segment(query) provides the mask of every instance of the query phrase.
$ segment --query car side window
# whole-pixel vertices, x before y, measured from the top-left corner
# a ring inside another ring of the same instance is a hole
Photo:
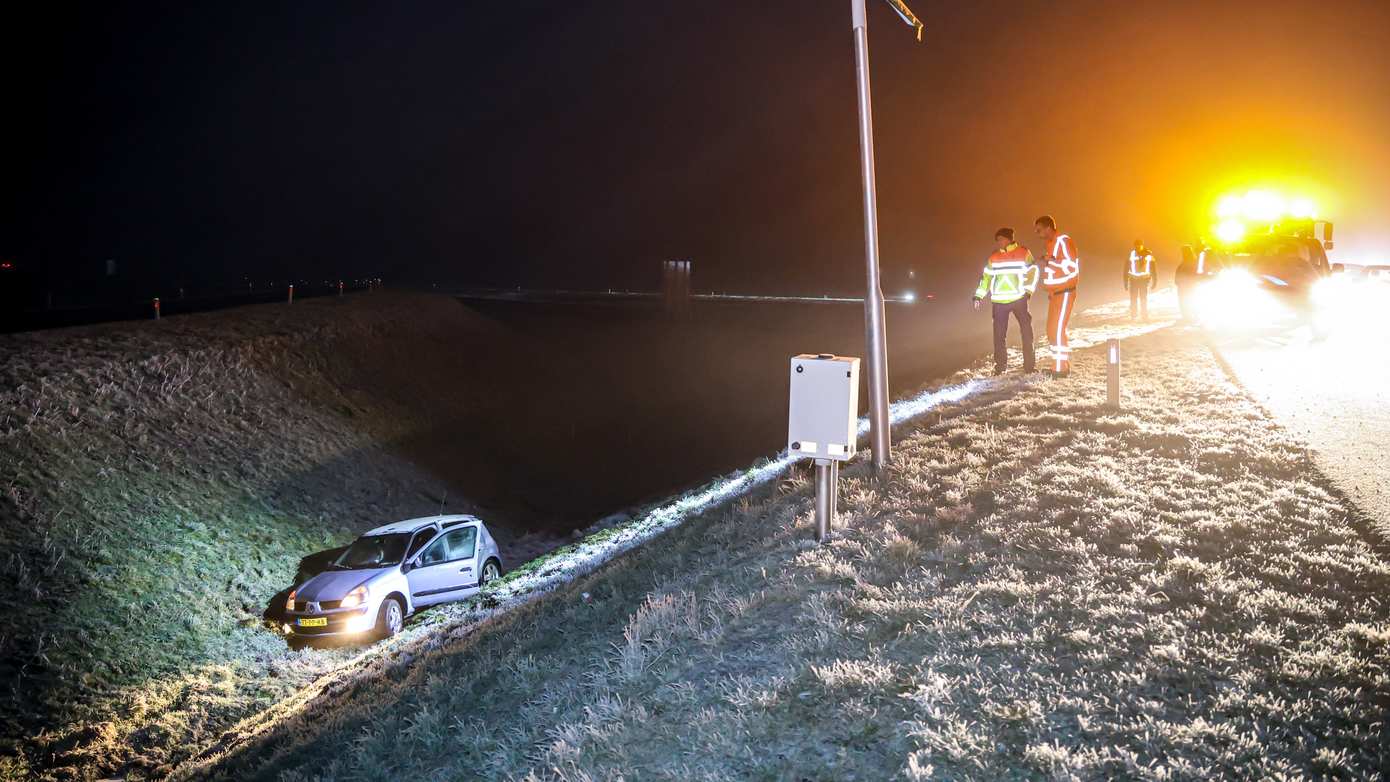
[[[420,566],[426,566],[433,565],[442,563],[448,560],[448,535],[438,538],[438,539],[426,548],[420,559]]]
[[[477,527],[469,526],[446,533],[446,537],[450,545],[450,560],[457,560],[471,558],[475,555],[477,540]]]
[[[416,533],[413,539],[405,557],[405,561],[409,561],[415,554],[435,537],[436,530],[432,528],[427,528]]]

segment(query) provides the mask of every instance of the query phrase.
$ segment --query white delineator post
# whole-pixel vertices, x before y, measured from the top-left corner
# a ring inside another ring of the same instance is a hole
[[[1113,338],[1107,341],[1107,403],[1109,407],[1116,409],[1120,408],[1120,340]]]

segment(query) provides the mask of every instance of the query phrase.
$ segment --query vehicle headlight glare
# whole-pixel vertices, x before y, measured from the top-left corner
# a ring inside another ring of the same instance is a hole
[[[1235,243],[1244,238],[1246,231],[1245,225],[1241,220],[1232,218],[1224,220],[1215,227],[1216,235],[1221,241],[1229,243]]]
[[[1357,341],[1368,340],[1374,344],[1382,340],[1384,314],[1390,307],[1390,287],[1361,278],[1339,275],[1319,280],[1312,289],[1311,298],[1314,308],[1313,316],[1324,335]]]
[[[1265,327],[1280,317],[1281,312],[1278,305],[1267,291],[1262,289],[1257,279],[1247,269],[1232,267],[1223,270],[1194,294],[1198,317],[1207,326],[1220,329],[1245,329]]]
[[[340,603],[340,607],[345,608],[354,608],[359,607],[365,604],[368,596],[367,587],[364,585],[354,589],[347,594]]]
[[[374,625],[373,617],[364,614],[352,618],[347,622],[345,628],[347,632],[354,633],[364,632],[371,629]]]

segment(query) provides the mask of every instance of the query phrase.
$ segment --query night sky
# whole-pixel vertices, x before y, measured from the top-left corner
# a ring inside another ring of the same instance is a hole
[[[660,258],[692,257],[700,290],[818,292],[862,290],[862,227],[849,2],[605,2],[194,4],[55,5],[2,19],[6,135],[0,252],[63,279],[115,256],[126,274],[197,285],[292,274],[309,278],[378,274],[394,281],[581,287],[656,287]],[[913,3],[929,29],[922,45],[881,0],[869,0],[885,285],[890,294],[909,265],[942,286],[974,273],[1001,223],[1029,231],[1032,217],[1050,211],[1076,239],[1091,271],[1118,278],[1118,258],[1137,235],[1149,239],[1163,262],[1203,229],[1212,200],[1225,188],[1270,183],[1312,195],[1323,215],[1337,219],[1340,258],[1354,261],[1390,243],[1390,10],[1381,2]]]

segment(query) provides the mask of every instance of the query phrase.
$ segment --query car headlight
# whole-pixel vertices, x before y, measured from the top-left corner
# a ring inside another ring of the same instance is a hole
[[[1201,287],[1194,297],[1194,305],[1199,320],[1206,326],[1223,330],[1239,330],[1264,327],[1281,317],[1281,307],[1248,269],[1237,267],[1230,267],[1222,270]]]
[[[294,610],[295,599],[297,592],[297,590],[292,589],[288,596],[285,610],[289,612]]]
[[[375,624],[375,617],[365,614],[353,617],[346,622],[345,631],[351,633],[358,633],[365,632],[374,628]]]
[[[354,589],[347,594],[340,603],[340,607],[345,608],[356,608],[366,604],[368,597],[368,591],[366,586],[362,585]]]

